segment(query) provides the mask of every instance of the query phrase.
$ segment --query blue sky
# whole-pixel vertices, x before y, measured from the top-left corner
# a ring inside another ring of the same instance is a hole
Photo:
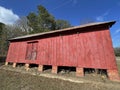
[[[37,12],[37,5],[41,5],[45,6],[52,15],[55,16],[56,19],[64,19],[70,21],[70,23],[74,26],[80,25],[81,22],[85,20],[89,20],[100,21],[108,21],[115,20],[118,22],[110,29],[113,43],[114,48],[115,47],[120,46],[120,9],[120,0],[0,0],[0,19],[1,23],[2,21],[6,23],[11,24],[15,22],[15,21],[19,19],[19,17],[28,15],[29,12]]]

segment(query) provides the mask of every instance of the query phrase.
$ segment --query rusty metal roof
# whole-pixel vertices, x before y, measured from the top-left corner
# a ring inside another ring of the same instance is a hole
[[[33,37],[39,36],[47,34],[51,34],[54,33],[67,31],[76,29],[88,27],[102,25],[108,25],[110,27],[114,24],[115,24],[116,21],[110,21],[106,22],[98,22],[85,24],[78,26],[76,26],[68,28],[57,30],[46,32],[34,34],[22,36],[9,39],[9,41],[15,40],[28,38]]]

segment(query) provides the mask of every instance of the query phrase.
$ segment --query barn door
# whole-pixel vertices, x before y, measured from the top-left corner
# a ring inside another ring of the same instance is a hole
[[[36,60],[37,56],[37,48],[38,42],[28,42],[27,45],[26,60]]]

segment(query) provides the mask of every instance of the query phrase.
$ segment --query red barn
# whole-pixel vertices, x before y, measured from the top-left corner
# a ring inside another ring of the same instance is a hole
[[[109,22],[104,22],[92,23],[74,27],[64,29],[41,33],[23,36],[10,39],[10,44],[8,53],[6,61],[6,65],[10,62],[14,63],[13,64],[13,67],[15,67],[17,63],[25,63],[27,68],[29,65],[30,64],[35,64],[39,65],[38,70],[41,71],[43,70],[43,66],[46,65],[51,65],[52,67],[52,73],[57,73],[58,66],[65,66],[76,67],[76,75],[79,76],[84,76],[84,68],[88,68],[103,69],[107,70],[108,77],[112,80],[118,80],[119,78],[117,66],[113,48],[109,29],[115,22],[116,21],[113,21]]]

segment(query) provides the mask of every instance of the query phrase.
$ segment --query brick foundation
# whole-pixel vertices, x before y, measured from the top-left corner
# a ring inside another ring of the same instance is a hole
[[[16,63],[13,63],[13,67],[15,68],[16,67]]]
[[[84,72],[83,68],[77,67],[76,68],[76,76],[84,77],[82,76],[84,76]]]
[[[27,72],[29,69],[29,64],[25,64],[25,68]]]
[[[57,74],[58,70],[58,66],[52,66],[52,73],[53,73]]]
[[[119,75],[118,70],[114,69],[115,70],[107,70],[107,73],[110,80],[115,81],[119,81],[120,83],[120,79]]]
[[[38,67],[38,71],[42,72],[43,70],[43,65],[39,65]]]

